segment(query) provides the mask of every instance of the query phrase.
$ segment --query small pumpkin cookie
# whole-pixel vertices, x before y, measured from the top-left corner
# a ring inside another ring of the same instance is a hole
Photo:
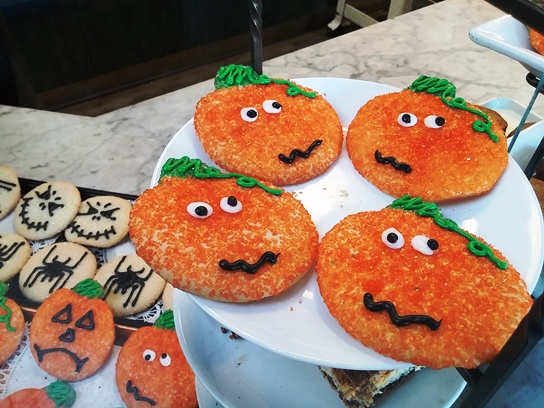
[[[172,310],[167,310],[162,313],[153,326],[142,327],[133,332],[122,347],[118,356],[116,364],[116,381],[119,394],[128,408],[133,408],[154,406],[164,408],[194,408],[198,407],[196,392],[195,376],[183,353],[176,334]]]
[[[88,377],[93,374],[105,363],[113,347],[115,336],[115,327],[112,313],[108,305],[101,298],[104,293],[103,287],[97,282],[91,279],[86,279],[71,289],[59,289],[48,297],[38,308],[33,318],[29,336],[31,352],[38,365],[49,374],[66,381],[78,381]]]
[[[43,408],[68,408],[72,406],[76,399],[76,392],[68,383],[59,380],[51,383],[45,387],[40,389],[34,388],[28,388],[22,389],[11,394],[4,399],[0,401],[0,408],[20,408],[24,407]]]
[[[532,46],[539,54],[544,55],[544,35],[541,34],[537,31],[531,28],[529,28],[528,36],[530,43]]]
[[[55,291],[62,288],[69,288],[74,286],[79,282],[85,279],[94,277],[97,265],[95,256],[86,248],[78,244],[65,242],[51,244],[37,251],[23,267],[19,276],[19,286],[23,295],[29,299],[36,302],[41,302],[47,297]]]
[[[76,215],[81,203],[81,197],[78,189],[71,183],[64,181],[52,181],[41,184],[23,196],[16,207],[14,224],[17,232],[21,235],[30,240],[41,240],[49,238],[63,231]]]
[[[164,279],[153,271],[139,256],[134,253],[133,254],[125,255],[118,257],[104,264],[97,272],[94,279],[100,283],[105,289],[104,298],[116,316],[126,316],[135,314],[144,311],[158,299],[163,291],[165,284]]]
[[[0,234],[0,280],[5,282],[18,273],[31,256],[32,250],[30,245],[25,238],[17,234]]]
[[[79,211],[75,217],[70,223],[65,231],[65,236],[67,241],[100,248],[108,248],[118,243],[127,235],[130,211],[132,207],[128,200],[114,196],[95,196],[82,201]]]
[[[0,166],[0,219],[2,219],[10,213],[12,209],[16,206],[20,198],[20,186],[18,177],[14,170],[7,166]]]
[[[22,338],[25,328],[25,320],[21,309],[15,301],[5,296],[7,292],[8,288],[6,284],[0,281],[0,366],[7,361],[10,356],[16,351]]]
[[[318,233],[309,213],[292,194],[245,176],[221,173],[219,169],[207,166],[197,159],[184,158],[167,160],[163,168],[163,177],[158,185],[144,192],[136,201],[131,214],[129,234],[139,256],[167,281],[177,288],[210,299],[228,302],[250,302],[281,293],[293,285],[311,269],[317,256]]]

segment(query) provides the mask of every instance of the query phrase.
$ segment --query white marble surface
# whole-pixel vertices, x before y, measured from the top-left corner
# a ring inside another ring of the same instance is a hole
[[[527,105],[535,90],[525,82],[526,69],[517,62],[473,43],[467,35],[471,28],[503,14],[482,0],[446,0],[440,3],[263,63],[266,75],[287,78],[312,77],[338,77],[373,81],[404,88],[421,74],[448,78],[458,87],[457,95],[475,103],[482,103],[497,97],[508,97]],[[163,148],[175,132],[192,117],[197,100],[213,89],[211,80],[95,118],[83,117],[4,106],[0,106],[0,163],[11,166],[22,177],[44,180],[57,179],[69,180],[79,186],[133,194],[138,194],[148,187],[153,168]],[[489,407],[544,407],[544,346],[542,342],[491,402]],[[534,112],[544,117],[544,96],[536,101]]]

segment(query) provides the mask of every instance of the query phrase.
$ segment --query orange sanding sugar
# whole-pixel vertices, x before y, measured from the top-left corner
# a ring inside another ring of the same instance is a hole
[[[537,31],[533,29],[529,29],[529,35],[528,33],[530,43],[532,46],[539,54],[544,55],[544,36]]]
[[[9,298],[4,298],[4,307],[0,308],[0,335],[0,366],[16,351],[18,346],[21,341],[25,327],[25,320],[21,309],[16,302]]]
[[[159,274],[176,287],[191,293],[216,300],[230,302],[246,302],[256,300],[281,293],[295,283],[311,268],[317,256],[318,234],[312,219],[301,203],[289,193],[284,192],[279,196],[273,195],[258,187],[244,188],[237,185],[233,179],[220,180],[166,177],[162,179],[159,185],[146,191],[137,199],[131,214],[130,229],[129,233],[138,254]],[[222,259],[232,263],[242,259],[250,264],[256,263],[266,251],[277,255],[276,263],[266,262],[254,273],[225,270],[218,265]],[[193,217],[187,210],[187,206],[194,202],[206,202],[213,210],[210,216],[203,219]],[[223,211],[220,206],[221,199],[233,196],[242,204],[242,210],[234,214]]]
[[[442,229],[430,218],[421,217],[410,211],[386,208],[379,211],[365,212],[348,216],[329,231],[322,240],[316,269],[319,288],[328,309],[346,331],[365,345],[391,358],[437,369],[454,366],[471,368],[489,362],[498,352],[530,308],[532,301],[518,272],[511,265],[502,271],[488,257],[477,257],[467,250],[468,240],[460,234]],[[393,324],[386,311],[371,312],[363,304],[364,293],[371,293],[375,302],[389,301],[394,304],[399,315],[427,315],[442,323],[436,331],[425,325],[413,324],[402,327]],[[412,238],[418,235],[435,239],[440,247],[431,255],[424,255],[413,247]],[[392,227],[404,237],[404,245],[398,249],[389,248],[382,240],[382,233]],[[504,256],[494,249],[495,257],[504,260]]]

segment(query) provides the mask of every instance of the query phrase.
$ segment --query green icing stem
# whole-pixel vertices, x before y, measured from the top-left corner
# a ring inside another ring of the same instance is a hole
[[[104,294],[104,289],[100,283],[91,278],[87,278],[78,283],[72,290],[82,296],[92,299],[102,298]]]
[[[483,120],[477,120],[473,122],[472,126],[475,131],[485,133],[495,142],[499,142],[499,137],[492,131],[491,126],[492,124],[489,116],[480,110],[471,108],[466,105],[466,101],[462,98],[455,96],[456,88],[452,83],[445,79],[433,77],[429,77],[422,75],[413,82],[409,89],[415,92],[420,92],[424,91],[435,96],[440,96],[442,101],[451,108],[464,110],[477,115],[483,118]]]
[[[8,290],[8,288],[7,284],[1,281],[0,282],[0,296],[5,296]]]
[[[15,327],[11,326],[10,322],[12,315],[12,310],[6,305],[7,298],[3,296],[0,296],[0,308],[5,310],[7,314],[0,316],[0,323],[4,323],[5,324],[8,331],[15,332]]]
[[[188,176],[198,179],[220,179],[235,178],[238,185],[245,188],[259,187],[269,193],[277,196],[281,195],[282,190],[271,188],[253,178],[239,174],[233,173],[222,173],[220,169],[205,164],[199,159],[190,159],[187,155],[179,159],[169,158],[162,167],[160,178],[167,176],[180,177],[184,178]]]
[[[497,258],[490,247],[459,227],[455,221],[447,218],[443,218],[441,210],[435,203],[427,202],[418,197],[411,198],[408,194],[395,200],[389,207],[397,209],[402,209],[414,212],[420,216],[427,217],[431,217],[438,226],[446,230],[458,233],[468,240],[467,247],[470,252],[476,256],[489,258],[499,269],[504,270],[508,267],[508,263]]]
[[[49,384],[48,386],[44,387],[45,392],[46,391],[49,398],[50,399],[55,402],[55,407],[58,408],[71,407],[75,401],[76,397],[76,393],[74,389],[67,383],[63,381],[59,380]]]
[[[153,326],[161,329],[174,330],[175,330],[175,324],[174,320],[173,311],[169,309],[163,312],[155,322]]]

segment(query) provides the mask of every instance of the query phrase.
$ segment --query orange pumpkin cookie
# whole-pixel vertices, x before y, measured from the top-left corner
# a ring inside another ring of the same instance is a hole
[[[0,281],[0,366],[5,363],[8,359],[17,349],[21,341],[25,328],[25,320],[21,309],[15,301],[5,296],[7,292],[8,288],[6,284]]]
[[[309,271],[317,256],[318,232],[310,216],[301,203],[293,195],[282,190],[268,186],[251,178],[231,173],[226,174],[204,164],[199,160],[186,157],[178,160],[170,159],[163,166],[163,177],[158,185],[146,191],[136,200],[131,215],[129,234],[139,256],[168,282],[177,288],[200,296],[227,302],[248,302],[279,294],[290,287]]]
[[[477,195],[491,190],[502,174],[508,162],[506,139],[501,127],[474,106],[455,96],[455,86],[445,79],[421,76],[406,90],[377,96],[362,106],[349,126],[346,141],[347,151],[356,170],[380,190],[395,197],[400,197],[407,194],[431,201],[441,201]]]
[[[31,352],[38,365],[46,372],[60,379],[67,381],[78,381],[88,377],[97,371],[105,362],[109,356],[113,346],[115,335],[115,327],[112,313],[105,301],[101,299],[104,293],[103,287],[97,282],[89,278],[80,282],[72,289],[59,289],[49,296],[38,308],[33,318],[29,336]]]
[[[531,28],[529,28],[529,32],[528,34],[530,43],[532,46],[539,54],[544,55],[544,35],[541,34],[537,31]]]
[[[251,67],[230,65],[219,70],[216,79],[216,90],[203,97],[197,104],[194,119],[195,131],[205,151],[218,166],[233,172],[240,172],[277,185],[285,185],[299,183],[313,178],[327,170],[340,154],[343,138],[341,122],[335,110],[321,95],[286,80],[272,79],[264,75],[259,76]]]
[[[41,389],[29,388],[22,389],[11,394],[0,402],[0,408],[20,408],[24,407],[41,408],[68,408],[72,406],[76,399],[76,394],[73,388],[67,383],[63,381],[56,381],[51,383],[47,386]]]
[[[462,367],[471,368],[490,362],[502,347],[531,307],[532,300],[518,272],[504,259],[503,255],[482,240],[461,229],[452,220],[443,218],[438,205],[405,195],[380,211],[363,212],[347,216],[330,230],[322,239],[316,271],[320,292],[331,314],[348,333],[363,344],[388,357],[436,369],[447,367]]]
[[[154,325],[142,327],[133,332],[122,347],[116,362],[116,381],[119,394],[128,408],[133,408],[154,406],[158,408],[194,408],[198,407],[196,392],[195,376],[182,351],[176,334],[172,310],[165,310]]]

